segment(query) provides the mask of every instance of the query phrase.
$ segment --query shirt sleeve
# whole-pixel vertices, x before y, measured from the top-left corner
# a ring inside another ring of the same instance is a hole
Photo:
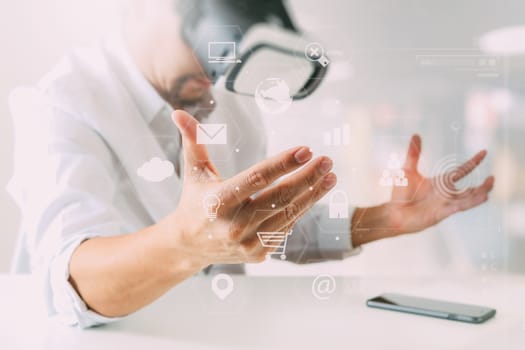
[[[31,271],[39,279],[49,316],[56,318],[69,325],[87,327],[117,320],[113,318],[104,317],[90,310],[69,282],[69,262],[74,251],[83,241],[96,236],[107,236],[122,233],[125,226],[112,202],[116,187],[118,172],[112,159],[112,153],[96,133],[81,121],[53,104],[37,89],[17,89],[10,95],[10,105],[14,123],[15,135],[15,171],[8,188],[22,211],[22,229],[23,241],[29,254]]]
[[[324,205],[316,205],[300,219],[294,227],[285,247],[286,256],[286,260],[301,264],[318,262],[330,260],[341,260],[350,256],[357,254],[361,251],[360,247],[354,248],[351,243],[351,235],[350,222],[355,208],[350,208],[347,218],[343,218],[333,219],[328,217],[328,207]]]

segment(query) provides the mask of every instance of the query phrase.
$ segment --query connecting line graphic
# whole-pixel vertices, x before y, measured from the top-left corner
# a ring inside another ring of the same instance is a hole
[[[263,247],[270,248],[274,250],[267,253],[267,256],[276,255],[280,255],[281,261],[286,259],[285,251],[288,238],[292,233],[291,229],[289,232],[257,232],[257,235]]]

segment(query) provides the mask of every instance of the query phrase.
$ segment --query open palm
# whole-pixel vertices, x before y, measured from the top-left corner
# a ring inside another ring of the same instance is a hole
[[[469,160],[451,171],[431,177],[425,177],[417,169],[421,151],[421,138],[415,134],[411,139],[403,169],[408,182],[407,187],[394,187],[392,193],[392,204],[394,209],[391,213],[394,226],[398,228],[399,232],[406,233],[416,232],[429,227],[457,212],[467,210],[483,203],[488,199],[488,193],[492,190],[494,183],[494,177],[490,176],[479,186],[459,190],[454,184],[475,169],[485,157],[487,152],[483,150],[479,152]]]

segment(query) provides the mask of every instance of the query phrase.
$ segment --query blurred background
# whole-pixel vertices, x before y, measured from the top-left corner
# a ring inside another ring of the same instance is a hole
[[[298,25],[314,40],[320,42],[331,61],[328,78],[312,97],[292,104],[286,114],[264,117],[270,154],[292,145],[309,144],[316,153],[324,153],[334,157],[339,181],[338,188],[347,192],[350,205],[369,206],[388,200],[390,189],[380,186],[380,180],[391,156],[404,157],[411,134],[418,133],[424,138],[420,170],[427,175],[447,170],[454,164],[465,160],[481,149],[488,149],[488,156],[480,168],[464,181],[464,185],[475,185],[492,173],[496,176],[495,188],[488,203],[468,212],[458,214],[421,234],[380,241],[367,245],[361,254],[345,261],[302,266],[273,261],[247,267],[251,274],[309,274],[321,272],[352,275],[369,274],[424,274],[440,272],[501,271],[525,273],[525,29],[525,4],[522,0],[492,1],[485,0],[439,1],[394,0],[387,1],[352,0],[295,0],[288,3]],[[19,0],[0,4],[0,36],[3,47],[0,69],[0,208],[3,225],[0,240],[0,272],[8,271],[16,241],[20,217],[18,210],[4,189],[12,172],[12,128],[7,102],[9,91],[19,85],[35,83],[69,48],[95,44],[100,37],[118,27],[121,10],[120,0]],[[330,145],[325,138],[344,128],[350,129],[348,145]]]

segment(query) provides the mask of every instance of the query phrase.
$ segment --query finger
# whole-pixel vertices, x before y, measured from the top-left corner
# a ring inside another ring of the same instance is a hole
[[[407,153],[406,160],[405,159],[404,169],[411,170],[417,170],[417,168],[421,152],[422,143],[419,135],[415,134],[411,138]]]
[[[284,227],[295,221],[307,211],[320,199],[334,187],[337,182],[337,178],[334,173],[330,173],[321,178],[323,179],[314,185],[311,191],[304,193],[284,208],[273,215],[260,224],[258,231],[270,232],[273,230]]]
[[[246,212],[254,213],[258,213],[256,220],[260,223],[268,217],[273,215],[272,211],[268,211],[269,208],[283,208],[303,193],[307,192],[325,175],[332,169],[333,163],[331,159],[327,157],[321,157],[312,161],[302,169],[281,181],[278,185],[267,190],[257,196],[257,198],[247,205]]]
[[[494,181],[494,177],[490,176],[479,186],[468,189],[464,194],[460,194],[457,199],[466,203],[470,203],[470,199],[480,196],[486,199],[489,192],[493,189]],[[467,210],[473,206],[467,206],[469,207],[462,208],[462,210]]]
[[[312,153],[308,147],[301,146],[290,149],[263,161],[229,179],[224,182],[224,192],[228,198],[233,195],[238,199],[242,200],[247,198],[265,188],[281,177],[295,170],[307,162],[312,158]]]
[[[438,220],[441,220],[457,212],[468,210],[481,204],[488,200],[488,194],[493,188],[495,180],[493,176],[489,176],[480,186],[474,188],[470,188],[466,191],[460,194],[455,198],[449,201],[444,210],[440,212]]]
[[[184,161],[185,167],[185,174],[188,175],[193,174],[197,170],[204,170],[206,169],[215,174],[219,173],[217,171],[209,159],[208,153],[205,145],[196,143],[196,132],[198,121],[188,113],[182,110],[175,110],[172,114],[172,119],[180,131],[182,136]]]
[[[481,162],[485,157],[487,153],[485,149],[479,152],[469,160],[459,166],[451,172],[450,177],[452,182],[456,182],[458,181],[473,171]]]

